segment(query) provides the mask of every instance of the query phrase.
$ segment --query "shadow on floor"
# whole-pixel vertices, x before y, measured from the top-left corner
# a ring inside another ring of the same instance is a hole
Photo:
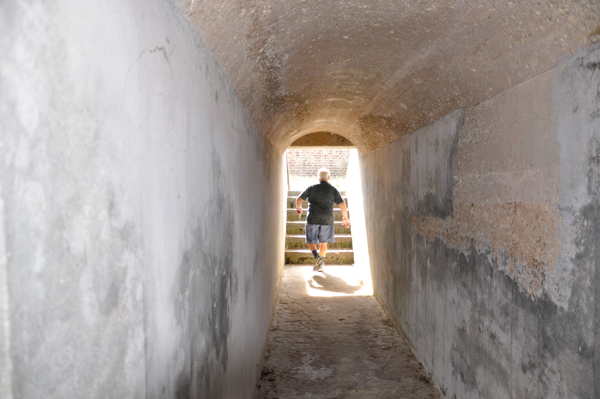
[[[363,288],[364,282],[360,279],[358,285],[351,285],[346,282],[343,278],[339,277],[326,273],[320,273],[320,274],[312,276],[312,278],[308,280],[308,284],[312,289],[324,291],[341,293],[348,294],[353,294],[357,292]]]

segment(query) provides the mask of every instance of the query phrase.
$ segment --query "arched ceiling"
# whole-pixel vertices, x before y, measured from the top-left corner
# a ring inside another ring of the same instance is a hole
[[[230,78],[255,122],[268,139],[282,150],[303,134],[325,131],[339,134],[347,138],[363,152],[377,148],[431,123],[457,109],[474,105],[557,65],[560,60],[600,40],[600,2],[596,0],[517,0],[513,1],[479,0],[181,0],[188,16],[199,30],[207,45]]]
[[[310,133],[303,136],[294,141],[291,145],[293,147],[321,147],[325,146],[334,147],[355,147],[350,141],[343,137],[336,134],[324,132],[317,132],[315,133]]]

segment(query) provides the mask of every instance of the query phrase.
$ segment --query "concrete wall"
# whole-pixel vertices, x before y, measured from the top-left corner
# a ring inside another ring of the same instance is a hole
[[[0,253],[0,398],[251,398],[258,374],[283,261],[283,157],[259,136],[228,80],[175,5],[161,0],[56,1],[20,0],[0,3],[0,173],[3,214]]]
[[[365,209],[375,295],[403,331],[447,398],[588,398],[600,396],[600,299],[600,248],[598,241],[600,230],[600,46],[595,46],[568,60],[560,66],[475,107],[455,113],[411,135],[361,157]]]
[[[348,204],[351,221],[352,233],[352,246],[354,253],[354,266],[363,281],[366,292],[372,292],[372,284],[370,262],[365,215],[359,155],[357,149],[350,149],[349,156],[348,170],[346,180],[346,189],[348,200]]]

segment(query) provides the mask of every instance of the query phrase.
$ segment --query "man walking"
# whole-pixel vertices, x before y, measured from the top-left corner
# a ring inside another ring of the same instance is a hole
[[[306,242],[315,259],[313,270],[319,272],[323,271],[324,262],[327,251],[327,244],[335,242],[333,207],[334,203],[340,206],[343,217],[343,224],[347,228],[351,225],[348,216],[347,207],[338,190],[329,183],[330,173],[328,169],[323,168],[318,171],[319,183],[309,187],[297,198],[296,205],[296,210],[300,215],[302,212],[302,204],[304,200],[308,199],[309,203],[308,215],[306,221]]]

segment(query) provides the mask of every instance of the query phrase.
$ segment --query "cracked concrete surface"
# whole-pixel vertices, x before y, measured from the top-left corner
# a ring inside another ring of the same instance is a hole
[[[309,398],[419,398],[440,398],[439,394],[430,382],[430,378],[410,351],[403,337],[398,333],[373,296],[367,295],[370,289],[354,276],[355,266],[327,266],[324,274],[313,274],[310,267],[293,266],[287,265],[284,270],[279,300],[272,325],[265,363],[258,389],[258,397],[262,399]]]

